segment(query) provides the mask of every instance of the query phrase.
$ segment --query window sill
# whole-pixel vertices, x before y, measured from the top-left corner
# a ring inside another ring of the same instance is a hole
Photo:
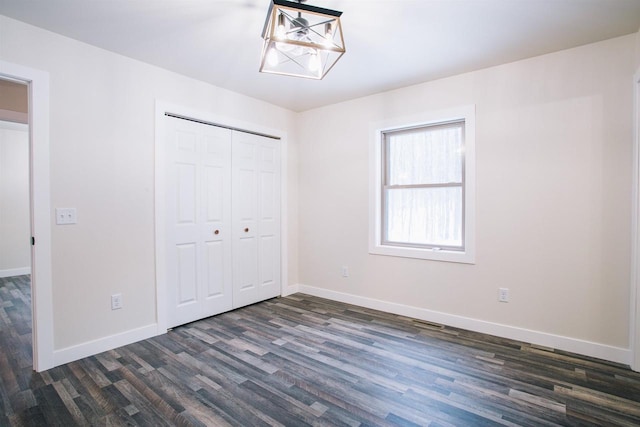
[[[418,248],[378,245],[371,245],[368,252],[373,255],[379,255],[400,257],[439,261],[470,264],[475,264],[475,258],[473,253],[469,251],[456,251],[438,250]]]

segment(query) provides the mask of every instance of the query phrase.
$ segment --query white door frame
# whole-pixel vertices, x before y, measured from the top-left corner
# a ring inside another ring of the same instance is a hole
[[[633,118],[633,125],[634,131],[633,135],[632,172],[632,200],[631,261],[630,306],[630,332],[631,368],[636,371],[640,371],[640,325],[638,325],[640,318],[640,233],[639,224],[640,226],[640,67],[634,75],[633,86],[634,99]]]
[[[166,189],[164,171],[167,166],[165,148],[166,134],[164,115],[168,113],[209,123],[217,123],[227,127],[246,130],[257,133],[279,137],[281,146],[281,185],[281,285],[281,295],[286,294],[288,279],[288,266],[287,191],[287,132],[277,129],[267,127],[206,112],[194,110],[183,106],[156,100],[155,123],[155,231],[156,269],[156,318],[158,327],[157,334],[164,334],[167,330],[167,300],[168,286],[165,272],[167,260],[166,249],[166,232],[165,195]]]
[[[50,179],[49,140],[49,73],[0,60],[0,78],[6,78],[27,83],[29,88],[29,99],[30,187],[31,232],[35,240],[31,253],[32,324],[33,368],[39,372],[54,367],[53,314],[51,252]]]

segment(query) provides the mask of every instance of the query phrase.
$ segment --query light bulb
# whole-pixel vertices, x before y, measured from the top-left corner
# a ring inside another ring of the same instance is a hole
[[[278,65],[278,54],[275,48],[271,47],[267,53],[267,57],[266,58],[268,65],[274,67]]]
[[[312,53],[309,59],[308,66],[309,70],[313,72],[317,71],[320,67],[320,59],[316,51],[315,53]]]
[[[331,23],[326,23],[325,26],[325,33],[323,43],[325,46],[329,46],[333,45],[333,40],[332,42],[333,36],[333,28]]]
[[[278,23],[276,33],[276,37],[279,39],[283,39],[286,37],[285,18],[283,14],[278,15]]]

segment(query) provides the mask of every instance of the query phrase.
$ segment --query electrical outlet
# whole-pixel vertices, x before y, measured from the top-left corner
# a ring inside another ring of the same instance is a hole
[[[342,269],[342,277],[349,277],[349,271],[347,266],[343,266]]]
[[[115,294],[111,296],[111,309],[114,310],[120,309],[123,307],[122,294]]]
[[[509,289],[507,288],[499,288],[498,298],[499,302],[509,302]]]

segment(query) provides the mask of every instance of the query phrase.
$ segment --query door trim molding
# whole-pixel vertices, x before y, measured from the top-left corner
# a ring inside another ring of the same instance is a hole
[[[164,171],[167,164],[165,156],[165,143],[166,139],[165,116],[167,114],[203,122],[221,125],[230,128],[238,129],[252,133],[266,135],[280,139],[280,173],[281,205],[280,223],[281,243],[280,247],[281,265],[281,295],[285,293],[288,280],[288,222],[287,207],[288,203],[287,190],[287,175],[288,143],[287,132],[280,130],[208,112],[196,110],[183,106],[156,99],[155,111],[155,239],[156,269],[156,306],[157,334],[164,334],[167,330],[167,285],[165,272],[166,260],[166,216],[164,212],[166,188],[164,181]]]
[[[632,201],[631,246],[630,299],[629,334],[629,340],[631,352],[631,368],[636,371],[640,371],[640,328],[638,324],[640,320],[640,232],[639,228],[640,222],[640,67],[634,74],[633,86],[634,102],[633,112],[632,173]]]
[[[31,256],[32,318],[33,369],[39,372],[54,367],[54,329],[51,252],[50,180],[49,127],[49,73],[0,60],[0,77],[11,79],[27,83],[29,87],[30,194],[31,202],[31,231],[36,243],[32,248]]]

